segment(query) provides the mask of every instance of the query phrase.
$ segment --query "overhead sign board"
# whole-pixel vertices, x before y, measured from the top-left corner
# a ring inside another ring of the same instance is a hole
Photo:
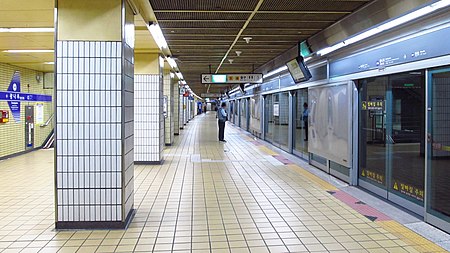
[[[221,94],[219,93],[202,93],[201,96],[203,98],[217,98],[221,97]]]
[[[450,54],[450,47],[435,42],[438,41],[450,41],[450,26],[442,29],[431,32],[415,37],[372,49],[349,57],[330,62],[330,77],[337,77],[372,70],[383,70],[386,68],[396,65],[403,64],[442,56]]]
[[[202,84],[230,84],[261,83],[263,82],[263,74],[202,74],[201,76],[201,80]]]

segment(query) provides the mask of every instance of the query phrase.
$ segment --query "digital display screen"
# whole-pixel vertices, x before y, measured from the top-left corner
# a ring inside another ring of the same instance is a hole
[[[227,75],[212,75],[212,82],[215,83],[226,83],[227,81]]]
[[[308,81],[312,76],[310,72],[304,63],[303,58],[304,57],[297,57],[286,64],[291,75],[295,82],[297,83],[301,82]]]

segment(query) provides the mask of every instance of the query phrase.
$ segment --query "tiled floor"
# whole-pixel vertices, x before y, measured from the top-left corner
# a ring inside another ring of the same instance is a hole
[[[0,252],[227,252],[446,252],[437,246],[394,221],[372,221],[334,196],[337,189],[296,165],[283,163],[274,157],[275,153],[261,145],[256,145],[252,139],[239,130],[230,126],[226,129],[227,144],[217,142],[215,117],[211,114],[191,121],[173,146],[167,149],[164,164],[160,166],[135,166],[136,186],[135,200],[137,213],[129,229],[125,231],[54,231],[53,226],[54,219],[53,178],[53,151],[39,151],[12,159],[0,162]]]

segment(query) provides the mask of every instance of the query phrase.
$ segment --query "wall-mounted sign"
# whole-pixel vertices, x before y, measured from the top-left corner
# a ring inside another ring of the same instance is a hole
[[[385,102],[383,101],[362,101],[362,110],[377,110],[381,111],[384,110]]]
[[[280,114],[279,105],[280,104],[277,103],[273,104],[273,116],[277,116],[277,118]]]
[[[168,96],[164,96],[163,99],[163,113],[165,118],[167,118],[168,114],[167,116],[168,102]]]
[[[44,104],[42,103],[37,103],[35,107],[35,122],[37,125],[41,125],[45,123],[44,118]]]
[[[202,84],[238,84],[243,83],[241,84],[250,83],[262,83],[263,81],[263,74],[202,74],[201,76],[201,80]]]
[[[217,98],[221,97],[221,94],[219,93],[202,93],[201,96],[203,98]]]
[[[16,122],[20,122],[20,107],[21,109],[20,102],[52,102],[52,96],[48,95],[38,94],[22,93],[20,87],[20,72],[16,71],[13,75],[8,90],[5,92],[0,92],[0,101],[7,101],[12,114]]]

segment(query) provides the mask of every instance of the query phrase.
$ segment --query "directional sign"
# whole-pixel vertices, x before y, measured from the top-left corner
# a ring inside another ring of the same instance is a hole
[[[48,95],[38,94],[22,93],[16,92],[0,92],[0,101],[12,101],[21,102],[19,101],[26,102],[51,102],[52,100],[52,96]]]
[[[217,98],[221,97],[221,94],[219,93],[202,93],[201,96],[203,98]]]
[[[242,84],[249,83],[262,83],[263,79],[263,75],[261,74],[202,74],[201,79],[202,84],[239,84],[244,83]]]

